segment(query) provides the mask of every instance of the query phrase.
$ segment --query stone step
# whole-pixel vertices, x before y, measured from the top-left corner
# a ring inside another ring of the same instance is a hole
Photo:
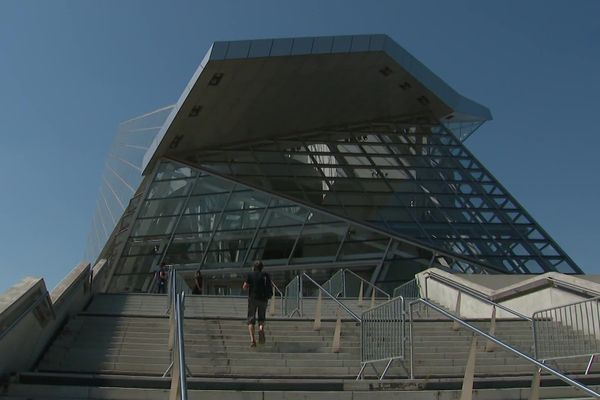
[[[401,398],[405,398],[413,400],[456,400],[460,395],[460,390],[456,389],[442,390],[364,390],[263,390],[258,389],[242,391],[238,390],[208,389],[200,390],[191,388],[188,392],[188,398],[192,400],[196,399],[235,400],[301,400],[312,399],[319,400],[323,399],[340,400],[391,400]],[[162,400],[168,397],[169,393],[168,389],[164,388],[109,387],[105,386],[78,386],[31,384],[12,384],[6,393],[0,396],[3,400],[52,400],[63,399],[128,400],[137,399]],[[529,395],[529,388],[497,388],[477,389],[473,390],[473,400],[507,400],[526,399]],[[542,399],[584,399],[581,392],[569,387],[540,387],[540,394]]]

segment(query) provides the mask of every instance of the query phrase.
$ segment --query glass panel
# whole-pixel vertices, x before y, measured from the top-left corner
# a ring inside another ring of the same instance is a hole
[[[305,225],[301,236],[293,256],[292,262],[299,263],[321,261],[334,261],[337,254],[340,243],[346,232],[347,224],[343,222],[323,223],[314,223],[310,222]]]
[[[149,200],[145,201],[140,211],[139,218],[154,216],[174,216],[179,214],[183,205],[185,201],[185,198],[174,198],[176,199],[171,199]]]
[[[206,263],[239,263],[243,262],[245,256],[255,231],[254,229],[246,229],[233,231],[217,232],[215,235],[206,259]]]
[[[297,226],[294,227],[277,227],[261,228],[259,231],[251,252],[251,259],[259,259],[266,261],[276,262],[286,264],[291,252],[301,227]]]
[[[171,232],[173,228],[176,221],[177,217],[162,217],[160,218],[155,218],[143,219],[137,220],[132,231],[131,236],[138,236],[161,235],[167,234]]]
[[[212,234],[209,232],[207,233],[179,234],[174,235],[173,241],[167,252],[168,257],[173,263],[180,264],[188,264],[201,263],[206,249],[210,240]]]
[[[200,196],[194,196],[190,197],[188,203],[185,208],[184,214],[195,214],[211,212],[220,211],[222,210],[229,196],[229,193],[221,193],[217,194],[208,194]]]
[[[273,227],[280,226],[299,226],[303,224],[306,217],[307,212],[306,210],[296,206],[290,206],[286,207],[281,207],[273,209],[274,208],[269,209],[263,221],[262,226],[269,226]]]
[[[193,170],[191,167],[182,165],[177,163],[163,162],[160,165],[155,178],[156,181],[161,180],[168,180],[186,178],[191,178],[193,175]]]
[[[343,260],[369,259],[382,258],[384,253],[390,239],[382,235],[364,230],[355,226],[351,226],[349,230],[341,250],[340,259]]]
[[[191,215],[186,215],[181,217],[180,221],[176,230],[176,233],[210,232],[214,230],[218,218],[221,213],[205,213],[207,214]]]
[[[221,221],[219,225],[219,230],[225,230],[244,229],[253,228],[257,227],[261,217],[263,213],[263,209],[251,209],[253,210],[237,211],[229,211],[224,213],[222,217]]]
[[[268,195],[249,190],[245,190],[243,191],[239,191],[233,192],[230,199],[227,205],[226,210],[240,210],[247,209],[262,208],[266,207],[268,200]]]
[[[160,198],[173,197],[178,196],[185,197],[194,179],[187,179],[185,180],[181,180],[161,181],[153,183],[148,194],[148,199]]]
[[[226,193],[230,192],[234,184],[225,180],[214,177],[209,175],[204,175],[206,176],[199,177],[192,194],[194,195],[212,193],[210,194],[222,193]]]

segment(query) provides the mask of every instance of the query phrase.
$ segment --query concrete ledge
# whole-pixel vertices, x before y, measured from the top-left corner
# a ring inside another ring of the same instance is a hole
[[[0,295],[0,333],[5,326],[5,320],[17,309],[33,297],[41,296],[47,293],[43,278],[26,277],[16,284]]]
[[[82,262],[69,272],[67,276],[54,288],[50,294],[53,306],[57,307],[67,299],[70,293],[78,284],[82,283],[84,284],[83,291],[90,291],[91,279],[91,270],[90,265]]]
[[[455,310],[459,289],[452,287],[452,283],[464,287],[486,299],[530,317],[536,312],[541,310],[564,305],[587,299],[595,293],[600,294],[600,284],[589,279],[555,272],[550,272],[540,275],[519,277],[500,275],[493,275],[477,276],[453,273],[437,268],[431,268],[416,275],[422,297],[426,297],[452,311]],[[492,306],[464,292],[461,296],[460,316],[467,318],[490,318]],[[503,310],[497,310],[497,318],[518,318]],[[444,280],[451,282],[447,284]]]

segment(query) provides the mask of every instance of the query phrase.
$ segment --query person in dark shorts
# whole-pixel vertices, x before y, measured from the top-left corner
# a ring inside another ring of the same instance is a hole
[[[158,286],[157,293],[163,293],[163,294],[167,292],[167,285],[169,270],[169,268],[166,262],[162,262],[158,271],[157,270],[157,274]]]
[[[253,271],[247,275],[246,279],[242,287],[243,290],[248,290],[248,310],[247,315],[248,329],[251,341],[251,347],[256,347],[255,329],[254,329],[256,321],[258,321],[259,329],[259,337],[258,344],[265,344],[265,318],[268,301],[273,295],[271,279],[268,273],[263,272],[263,263],[260,261],[255,261],[253,265]]]
[[[203,278],[200,270],[197,270],[195,275],[194,282],[194,287],[192,293],[192,294],[201,295],[203,291]]]

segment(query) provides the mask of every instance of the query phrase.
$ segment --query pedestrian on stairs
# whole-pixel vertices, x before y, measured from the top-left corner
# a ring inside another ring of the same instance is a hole
[[[157,293],[166,293],[167,285],[168,278],[169,268],[166,262],[162,262],[158,271],[157,272],[158,288]]]
[[[193,289],[192,294],[199,295],[203,294],[203,278],[200,270],[197,270],[195,274],[194,284],[194,288]]]
[[[265,344],[265,329],[266,312],[268,301],[273,295],[272,285],[270,275],[263,271],[263,264],[259,259],[253,263],[253,271],[247,275],[246,279],[242,287],[243,290],[248,290],[248,310],[247,315],[248,331],[250,335],[251,347],[256,347],[255,328],[256,321],[258,321],[259,329],[258,333],[259,335],[258,344]]]

